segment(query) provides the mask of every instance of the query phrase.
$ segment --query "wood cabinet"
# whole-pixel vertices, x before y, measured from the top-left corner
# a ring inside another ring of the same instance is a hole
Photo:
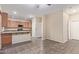
[[[29,21],[25,21],[27,22],[21,22],[18,24],[23,25],[24,28],[30,28],[31,26],[31,22]]]
[[[3,12],[1,12],[2,22],[2,27],[7,27],[8,15],[7,13]]]
[[[11,27],[16,28],[19,26],[17,25],[23,25],[24,28],[30,28],[32,26],[31,21],[24,21],[26,22],[18,21],[8,20],[8,22],[7,27]]]
[[[29,24],[29,28],[32,28],[32,21],[30,21]]]
[[[24,28],[29,28],[30,21],[25,21],[27,22],[21,22],[18,24],[23,25]]]
[[[16,19],[8,18],[8,13],[4,12],[1,12],[1,26],[4,27],[11,27],[15,28],[19,26],[17,25],[23,25],[24,28],[31,28],[32,25],[30,20],[22,21],[24,22],[20,21],[12,21],[14,20],[18,20]]]
[[[13,44],[12,43],[12,34],[6,34],[8,33],[4,34],[1,34],[2,46],[3,47],[9,45]]]
[[[8,20],[7,28],[8,27],[14,27],[12,28],[17,27],[18,27],[18,23],[19,22],[15,21]]]

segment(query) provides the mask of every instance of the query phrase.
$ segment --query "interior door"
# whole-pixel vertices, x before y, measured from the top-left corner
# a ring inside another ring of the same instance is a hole
[[[42,18],[38,17],[36,23],[36,37],[42,37]]]
[[[42,24],[40,23],[38,23],[36,29],[36,37],[42,37]]]
[[[75,39],[79,40],[79,22],[71,22],[70,33],[70,37],[71,39]]]

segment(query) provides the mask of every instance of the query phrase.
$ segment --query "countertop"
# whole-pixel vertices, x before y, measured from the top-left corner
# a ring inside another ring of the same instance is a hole
[[[27,30],[29,31],[2,31],[1,34],[10,33],[14,34],[17,33],[30,33],[32,31]]]

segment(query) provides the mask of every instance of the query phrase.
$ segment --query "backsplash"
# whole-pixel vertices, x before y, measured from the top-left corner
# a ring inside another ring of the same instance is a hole
[[[9,27],[11,28],[4,28],[6,29],[2,31],[10,30],[13,30],[17,31],[18,28],[13,28]],[[23,28],[24,32],[26,30],[32,30],[28,28]]]

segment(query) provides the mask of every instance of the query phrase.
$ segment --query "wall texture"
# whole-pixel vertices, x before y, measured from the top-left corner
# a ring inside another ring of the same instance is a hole
[[[44,28],[46,33],[45,32],[46,36],[45,34],[46,39],[48,39],[56,41],[63,43],[67,41],[67,23],[66,19],[64,19],[67,17],[64,13],[63,15],[63,10],[58,10],[50,14],[45,16],[45,20],[44,24],[47,26],[43,27]],[[66,17],[64,18],[62,17]],[[65,27],[66,25],[66,29]]]

